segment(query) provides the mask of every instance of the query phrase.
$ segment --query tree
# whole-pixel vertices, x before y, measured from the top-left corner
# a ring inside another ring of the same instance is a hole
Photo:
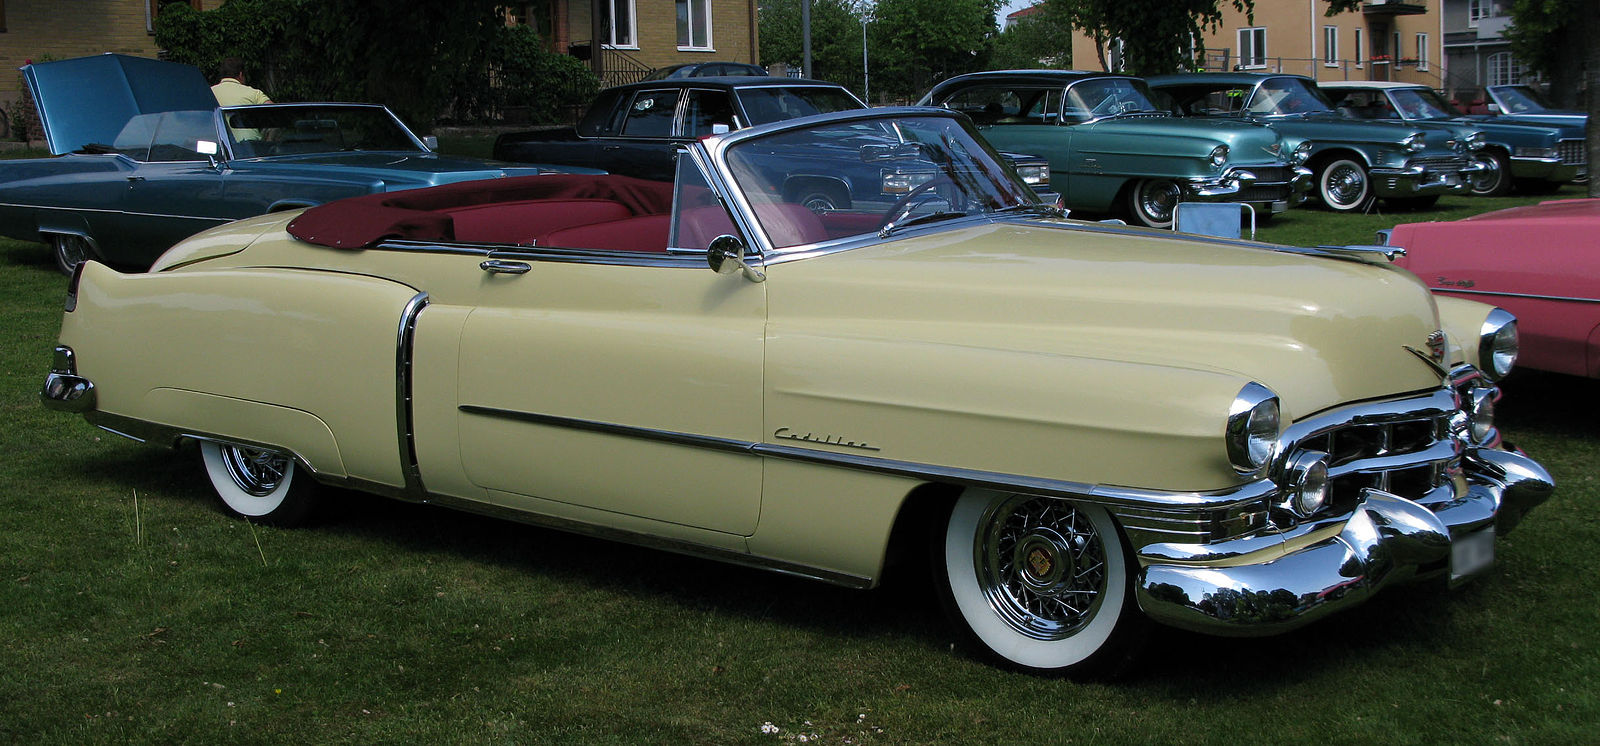
[[[862,44],[859,8],[849,0],[811,0],[812,76],[817,79],[834,82],[852,87],[861,93],[862,68]],[[758,9],[761,65],[768,66],[781,62],[795,69],[803,67],[803,42],[801,18],[801,0],[763,0]]]
[[[1175,72],[1191,67],[1204,51],[1203,34],[1221,27],[1223,7],[1232,7],[1253,19],[1254,0],[1045,0],[1046,5],[1054,6],[1071,24],[1095,41],[1102,68],[1109,69],[1105,51],[1113,40],[1120,40],[1123,70],[1136,75],[1151,75]]]
[[[1055,4],[1044,3],[1036,6],[1039,10],[1018,19],[996,37],[990,61],[990,66],[997,69],[1018,68],[1043,68],[1070,69],[1073,65],[1072,48],[1072,25]]]
[[[955,75],[984,68],[997,31],[994,19],[1002,0],[878,0],[874,9],[875,22],[871,25],[874,88],[902,97],[910,98],[928,89],[936,81]]]

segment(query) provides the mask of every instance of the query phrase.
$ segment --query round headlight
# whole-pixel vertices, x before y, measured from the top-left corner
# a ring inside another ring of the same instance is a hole
[[[1209,157],[1210,161],[1213,166],[1221,167],[1226,163],[1229,152],[1228,146],[1224,145],[1219,145],[1212,150]]]
[[[1519,343],[1515,317],[1504,309],[1496,308],[1490,312],[1481,329],[1478,350],[1478,367],[1487,376],[1493,380],[1500,380],[1510,373],[1515,364],[1519,349]]]
[[[1271,390],[1260,384],[1252,382],[1242,388],[1231,405],[1226,426],[1226,443],[1229,460],[1236,470],[1246,474],[1258,471],[1269,462],[1276,448],[1280,430],[1278,398]]]
[[[1304,165],[1309,159],[1313,144],[1309,141],[1301,143],[1291,154],[1290,161],[1291,165],[1297,166]]]
[[[1286,468],[1284,484],[1287,507],[1301,517],[1313,515],[1327,504],[1329,491],[1328,457],[1326,453],[1315,451],[1305,451],[1297,454]]]
[[[1479,150],[1486,146],[1484,134],[1480,131],[1474,131],[1467,136],[1466,141],[1466,146],[1472,150]]]
[[[1425,135],[1421,133],[1415,133],[1406,137],[1400,144],[1406,150],[1413,153],[1422,151],[1425,147]]]

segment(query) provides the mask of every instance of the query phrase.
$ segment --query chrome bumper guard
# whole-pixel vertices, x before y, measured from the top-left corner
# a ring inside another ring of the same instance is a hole
[[[75,356],[71,347],[57,346],[54,350],[53,364],[40,395],[42,403],[50,409],[72,413],[82,413],[93,409],[96,401],[95,385],[87,379],[77,375]]]
[[[1541,465],[1517,451],[1478,449],[1465,455],[1467,490],[1459,499],[1448,485],[1416,502],[1375,488],[1363,490],[1361,503],[1339,523],[1308,526],[1274,537],[1253,537],[1200,546],[1157,544],[1141,548],[1136,594],[1142,609],[1154,620],[1173,626],[1217,635],[1254,636],[1284,632],[1361,603],[1387,586],[1447,575],[1452,586],[1486,570],[1492,564],[1493,536],[1510,531],[1527,511],[1547,499],[1553,490],[1553,480]]]
[[[1181,182],[1187,199],[1198,201],[1241,201],[1233,199],[1252,187],[1278,188],[1281,193],[1274,195],[1274,199],[1261,201],[1286,201],[1308,192],[1312,185],[1312,171],[1302,167],[1294,167],[1289,181],[1261,181],[1256,173],[1246,168],[1234,168],[1217,178],[1196,178]],[[1252,198],[1243,201],[1259,201]]]
[[[1400,198],[1462,192],[1468,190],[1470,177],[1489,168],[1480,162],[1469,162],[1457,168],[1443,169],[1420,165],[1410,165],[1398,168],[1371,168],[1370,174],[1376,195],[1385,198]]]

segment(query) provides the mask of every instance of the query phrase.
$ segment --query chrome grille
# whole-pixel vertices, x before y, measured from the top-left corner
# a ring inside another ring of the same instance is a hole
[[[1256,176],[1256,184],[1277,184],[1286,183],[1292,180],[1294,175],[1290,167],[1279,165],[1242,165],[1236,167],[1236,170],[1248,171]]]
[[[1586,142],[1580,139],[1560,140],[1557,145],[1557,150],[1562,162],[1568,164],[1584,165],[1587,161]]]
[[[1441,156],[1412,158],[1407,165],[1420,165],[1435,171],[1459,171],[1467,167],[1468,162],[1466,158]]]
[[[1346,514],[1359,504],[1363,489],[1374,488],[1413,500],[1421,499],[1434,489],[1446,485],[1459,467],[1461,448],[1450,433],[1450,417],[1454,411],[1454,399],[1447,390],[1425,400],[1390,404],[1385,411],[1370,413],[1358,408],[1347,418],[1333,414],[1295,425],[1289,454],[1307,450],[1329,453],[1330,503],[1327,513]]]

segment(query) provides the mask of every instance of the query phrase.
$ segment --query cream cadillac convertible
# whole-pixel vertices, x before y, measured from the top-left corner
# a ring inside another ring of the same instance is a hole
[[[1405,581],[1461,582],[1491,566],[1496,539],[1553,490],[1541,466],[1502,443],[1493,419],[1498,386],[1517,356],[1516,324],[1503,310],[1431,294],[1376,247],[1306,250],[1075,221],[1039,203],[959,113],[929,109],[879,109],[819,116],[706,137],[683,148],[671,185],[610,175],[513,178],[362,197],[221,226],[176,245],[146,274],[123,274],[91,261],[73,276],[44,402],[118,434],[165,446],[193,440],[223,505],[243,517],[289,524],[306,516],[320,485],[347,487],[693,553],[862,588],[876,585],[891,554],[931,565],[953,623],[978,651],[1017,669],[1085,674],[1121,666],[1145,633],[1144,620],[1222,635],[1264,635],[1299,627]],[[790,174],[822,170],[881,197],[826,211],[783,201]]]

